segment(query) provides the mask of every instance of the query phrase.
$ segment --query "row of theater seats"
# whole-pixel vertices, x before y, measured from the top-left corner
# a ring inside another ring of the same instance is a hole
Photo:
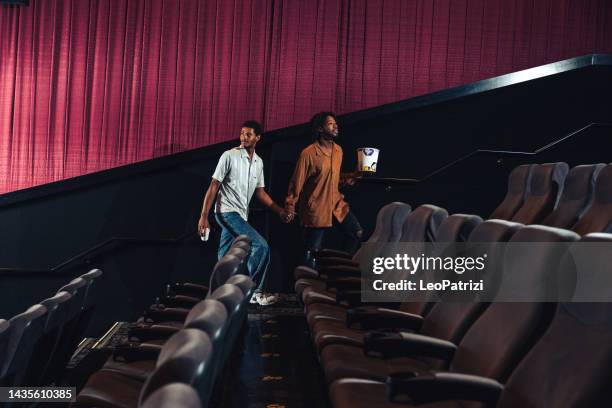
[[[591,232],[607,230],[610,225],[610,209],[612,205],[612,191],[610,187],[612,180],[612,165],[599,164],[575,166],[570,172],[566,162],[517,166],[509,176],[507,194],[502,202],[488,218],[509,220],[525,224],[538,224],[561,228],[571,229],[581,235]]]
[[[336,407],[397,407],[422,406],[439,408],[477,406],[520,407],[564,407],[609,406],[612,399],[612,303],[567,303],[539,302],[511,303],[478,301],[449,302],[417,301],[382,305],[361,303],[360,262],[365,260],[364,250],[352,257],[340,251],[323,250],[316,257],[316,270],[299,266],[295,272],[297,292],[304,305],[308,324],[329,388],[332,404]],[[577,166],[568,172],[566,163],[520,166],[511,173],[506,197],[487,222],[474,215],[457,214],[449,216],[443,208],[425,204],[412,211],[407,204],[393,203],[381,208],[375,230],[368,243],[433,242],[433,255],[445,253],[450,242],[465,242],[468,249],[472,245],[495,251],[499,242],[539,242],[537,246],[508,247],[504,254],[496,254],[506,275],[528,272],[535,279],[551,272],[562,274],[576,265],[558,243],[612,242],[612,234],[608,234],[612,221],[612,165]],[[599,262],[596,273],[607,273],[608,266]]]
[[[223,375],[245,323],[248,303],[254,289],[254,282],[244,273],[250,252],[250,240],[245,236],[239,236],[232,244],[228,252],[214,267],[208,287],[190,283],[172,286],[163,301],[172,305],[162,304],[159,300],[136,322],[130,328],[127,342],[116,346],[112,355],[101,369],[91,375],[72,406],[79,407],[178,407],[199,408],[215,405],[215,390],[222,386]]]
[[[65,367],[87,327],[95,304],[97,280],[103,275],[100,270],[94,269],[73,280],[59,289],[55,295],[30,307],[26,311],[6,320],[0,319],[0,386],[8,387],[33,386],[42,386],[59,383]]]

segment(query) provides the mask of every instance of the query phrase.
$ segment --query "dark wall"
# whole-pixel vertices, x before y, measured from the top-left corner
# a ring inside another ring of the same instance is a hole
[[[82,251],[113,237],[172,238],[177,242],[143,243],[115,243],[66,268],[44,272],[14,270],[1,272],[0,318],[7,318],[52,293],[71,278],[93,267],[100,267],[104,272],[100,303],[92,332],[100,333],[111,321],[134,318],[162,291],[167,282],[183,280],[205,281],[215,260],[218,235],[217,230],[208,243],[201,243],[194,232],[203,196],[220,153],[236,143],[228,143],[135,165],[0,197],[3,203],[0,207],[0,268],[33,268],[50,269]],[[373,146],[381,149],[377,176],[426,178],[422,182],[407,184],[379,183],[367,180],[345,191],[347,199],[368,233],[372,230],[375,214],[382,205],[392,201],[405,201],[415,207],[423,203],[438,204],[453,212],[476,213],[486,217],[503,197],[507,175],[515,165],[526,162],[567,161],[572,165],[591,162],[610,162],[610,126],[593,126],[539,155],[477,154],[431,177],[426,176],[440,167],[477,149],[506,149],[532,151],[592,122],[612,122],[612,104],[608,96],[612,92],[611,67],[591,66],[545,78],[474,94],[467,88],[453,90],[455,95],[443,102],[414,106],[408,109],[388,109],[374,115],[369,111],[340,117],[346,171],[355,167],[355,147]],[[293,286],[292,269],[299,257],[301,233],[297,224],[284,225],[273,215],[255,208],[250,220],[269,239],[272,251],[271,287],[288,290]],[[275,200],[282,203],[298,152],[310,142],[301,126],[270,133],[258,149],[265,162],[268,189]],[[332,235],[329,242],[334,245],[339,237]]]

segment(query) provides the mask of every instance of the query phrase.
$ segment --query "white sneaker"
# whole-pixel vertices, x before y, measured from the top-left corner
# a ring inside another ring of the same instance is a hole
[[[261,293],[257,301],[259,305],[264,306],[268,306],[277,303],[279,299],[277,295],[270,293]]]
[[[249,300],[250,304],[258,304],[262,295],[262,293],[260,292],[255,292]]]

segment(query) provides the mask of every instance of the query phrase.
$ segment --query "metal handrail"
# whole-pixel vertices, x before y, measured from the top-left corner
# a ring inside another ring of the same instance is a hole
[[[532,156],[537,155],[593,127],[601,126],[608,127],[612,127],[612,123],[607,123],[593,122],[545,145],[531,152],[500,150],[477,149],[454,160],[429,173],[421,178],[398,178],[376,177],[365,177],[357,179],[359,182],[393,184],[414,184],[421,183],[442,172],[474,156],[481,154],[494,154],[508,156],[514,155],[519,156]]]

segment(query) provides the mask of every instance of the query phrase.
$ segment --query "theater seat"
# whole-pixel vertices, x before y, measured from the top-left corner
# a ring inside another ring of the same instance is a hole
[[[95,306],[95,302],[97,297],[96,289],[99,284],[99,282],[103,275],[103,272],[99,269],[93,269],[88,272],[80,276],[83,279],[87,282],[87,287],[85,297],[85,308],[90,308]]]
[[[387,243],[396,242],[402,236],[402,227],[406,218],[410,214],[411,208],[408,204],[398,202],[394,202],[384,206],[379,210],[374,231],[366,243],[353,255],[334,250],[322,250],[317,253],[314,259],[315,263],[322,260],[326,263],[324,258],[333,259],[341,258],[353,265],[358,264],[365,247],[375,245],[378,243]],[[316,270],[306,266],[298,266],[294,272],[296,294],[300,300],[304,289],[310,286],[318,280],[325,280],[326,276],[321,274]]]
[[[139,348],[151,350],[151,345],[164,345],[169,337],[182,329],[196,329],[205,332],[212,342],[214,349],[220,350],[224,339],[227,317],[227,312],[222,303],[212,299],[202,301],[192,308],[184,322],[167,322],[149,325],[142,325],[131,329],[128,334],[130,343],[125,345],[117,346],[114,355],[110,357],[104,366],[104,370],[114,370],[130,377],[144,381],[155,367],[156,358],[139,355]],[[211,359],[211,364],[216,363],[212,360],[219,353],[215,353]],[[139,341],[143,345],[137,345]]]
[[[70,308],[67,312],[68,320],[63,326],[61,330],[57,349],[52,353],[48,366],[44,371],[40,380],[40,384],[49,384],[59,380],[65,367],[81,339],[86,336],[86,332],[94,312],[98,297],[97,293],[100,280],[104,273],[98,269],[93,269],[88,272],[73,280],[68,284],[58,290],[58,293],[65,291],[71,294],[72,298]]]
[[[174,321],[184,322],[192,307],[187,308],[183,307],[165,307],[165,305],[153,305],[145,312],[145,316],[138,321],[141,323],[158,323]],[[226,284],[217,288],[213,293],[208,295],[206,299],[214,299],[219,301],[224,305],[229,316],[241,309],[241,303],[245,298],[244,294],[240,288],[234,285]]]
[[[347,316],[348,308],[320,303],[309,306],[307,313],[307,318],[316,345],[319,350],[325,345],[325,340],[331,339],[328,335],[333,335],[335,339],[340,338],[344,341],[361,343],[363,331],[358,327],[347,327]],[[473,230],[483,221],[478,215],[454,214],[445,219],[440,225],[437,232],[437,240],[434,244],[434,252],[444,256],[450,256],[449,250],[453,250],[456,242],[465,242]],[[421,315],[423,315],[429,310],[429,302],[403,302],[398,307],[398,311]],[[382,309],[376,306],[366,307],[373,312]],[[394,328],[391,326],[384,326],[388,328]],[[366,306],[359,309],[365,310]],[[381,322],[384,320],[381,315]]]
[[[183,283],[176,283],[167,285],[167,297],[180,296],[191,297],[189,298],[201,300],[205,298],[209,291],[209,286],[207,285],[191,282],[185,282]],[[225,255],[229,254],[234,255],[242,259],[241,264],[235,273],[248,275],[247,263],[251,248],[251,239],[246,235],[240,235],[234,239],[228,251]],[[215,289],[219,285],[225,282],[216,283]]]
[[[529,194],[531,175],[534,165],[528,164],[521,165],[512,170],[508,178],[508,186],[506,195],[502,201],[489,217],[491,219],[496,219],[511,220],[515,214],[523,204]]]
[[[197,392],[191,387],[185,384],[179,383],[172,383],[162,387],[149,396],[146,400],[140,407],[145,408],[203,408]]]
[[[534,165],[532,172],[528,196],[518,211],[512,216],[512,221],[522,223],[527,225],[538,223],[552,212],[563,190],[564,182],[569,170],[567,163],[561,162],[557,163],[553,163]]]
[[[407,242],[424,245],[428,242],[436,241],[437,231],[442,221],[448,217],[447,211],[443,208],[428,204],[420,206],[407,216],[402,226],[402,234],[397,242]],[[302,301],[304,305],[308,306],[315,303],[324,303],[333,305],[337,303],[335,292],[327,290],[326,283],[322,281],[313,280],[310,287],[305,288],[302,294]],[[353,276],[360,277],[361,273],[358,262],[354,261],[357,264],[353,266],[347,265],[335,265],[336,260],[327,258],[323,266],[323,260],[319,261],[319,272],[328,276],[335,276],[341,271],[351,270]],[[380,251],[389,250],[389,246],[381,245]],[[359,256],[372,256],[372,251],[368,252],[364,251],[364,254]]]
[[[39,303],[28,308],[26,311],[12,317],[9,321],[11,330],[3,365],[0,370],[0,384],[3,386],[24,386],[23,382],[30,358],[36,345],[43,334],[47,316],[47,309]]]
[[[7,357],[7,351],[11,334],[11,327],[10,322],[4,319],[0,319],[0,384],[4,374],[3,369],[5,365]]]
[[[95,304],[97,279],[101,274],[100,270],[95,270],[85,279],[86,274],[72,280],[67,284],[61,287],[58,292],[68,292],[72,297],[72,305],[77,309],[76,314],[70,313],[70,317],[62,329],[59,344],[61,345],[53,355],[48,368],[44,374],[41,382],[47,384],[52,382],[60,377],[66,365],[80,341],[85,335],[84,331],[88,324]]]
[[[572,303],[561,305],[559,311],[547,332],[519,365],[508,380],[497,406],[501,408],[507,408],[519,406],[544,406],[552,408],[561,407],[600,407],[612,405],[612,393],[610,389],[612,382],[612,303]],[[533,378],[547,378],[545,387]],[[559,372],[559,362],[563,364],[564,370]]]
[[[209,291],[214,291],[219,286],[225,283],[229,277],[244,272],[248,259],[248,254],[250,250],[247,250],[241,247],[231,247],[228,251],[217,263],[213,269],[217,269],[217,273],[213,272],[209,281]],[[232,265],[231,268],[222,266],[228,261],[237,259],[238,261],[236,265]]]
[[[484,305],[478,302],[439,302],[424,320],[420,333],[370,333],[365,336],[363,350],[372,354],[380,354],[387,359],[361,355],[355,346],[332,345],[325,347],[320,355],[327,382],[332,382],[341,378],[356,377],[383,381],[390,373],[400,371],[419,371],[444,368],[449,363],[452,371],[489,376],[501,380],[518,361],[547,325],[554,310],[554,303],[533,302],[538,294],[534,294],[531,302],[519,303],[496,302],[487,307],[473,325],[475,318],[479,316],[478,307],[484,310]],[[530,275],[541,280],[557,269],[564,250],[559,243],[572,242],[579,239],[578,235],[570,231],[541,226],[528,226],[515,233],[510,243],[539,242],[539,246],[510,246],[505,252],[503,258],[504,275],[513,276],[528,267]],[[425,349],[433,348],[434,353],[430,354]],[[439,355],[441,349],[444,356]]]
[[[374,230],[366,242],[370,244],[380,242],[395,242],[401,236],[403,221],[409,214],[412,210],[410,205],[402,202],[393,202],[382,207],[378,212]],[[358,250],[355,254],[350,254],[346,252],[335,250],[322,249],[316,254],[316,258],[329,257],[335,257],[339,256],[349,258],[358,262],[362,252]]]
[[[74,407],[119,407],[123,408],[136,407],[141,404],[157,390],[170,383],[178,382],[193,386],[196,389],[202,389],[204,378],[207,378],[207,371],[211,369],[209,362],[209,357],[212,351],[212,345],[208,337],[204,332],[193,329],[184,329],[172,336],[161,350],[154,370],[144,383],[114,371],[101,370],[91,376],[79,394]]]
[[[241,248],[236,247],[231,249],[214,265],[210,278],[209,290],[214,292],[217,288],[225,283],[231,277],[240,273],[244,268],[248,260],[248,252]],[[185,308],[189,309],[203,299],[199,296],[192,296],[176,294],[172,294],[161,299],[161,307],[158,303],[150,308],[158,310],[162,307],[166,307]],[[239,241],[238,244],[244,244],[244,241]]]
[[[386,382],[358,379],[339,379],[330,386],[330,393],[334,407],[411,407],[415,406],[436,407],[463,407],[464,403],[457,400],[472,400],[466,397],[470,392],[493,406],[519,407],[604,406],[602,405],[576,404],[565,405],[566,401],[558,398],[554,404],[556,390],[563,391],[571,387],[560,382],[557,387],[551,387],[549,381],[544,388],[533,379],[548,379],[552,373],[561,373],[555,378],[566,378],[561,367],[569,367],[590,365],[605,368],[606,373],[594,372],[602,377],[596,382],[609,384],[610,366],[612,359],[612,345],[603,355],[584,357],[589,363],[583,364],[568,358],[570,352],[589,355],[591,347],[572,347],[570,343],[580,343],[574,338],[582,338],[586,327],[594,320],[608,327],[607,339],[601,338],[596,344],[609,343],[612,335],[612,308],[606,303],[606,316],[586,316],[586,324],[556,333],[554,342],[558,343],[558,350],[551,352],[556,347],[547,344],[547,338],[564,312],[564,306],[558,307],[553,303],[532,302],[518,303],[497,302],[491,305],[474,324],[456,349],[449,344],[443,344],[454,358],[450,367],[452,372],[432,372],[419,374],[396,367],[397,371],[389,374]],[[578,236],[563,230],[548,230],[544,227],[534,226],[519,231],[516,235],[523,242],[559,242],[576,241]],[[528,250],[523,257],[535,260],[534,273],[547,274],[554,259],[567,259],[559,256],[559,247],[553,244]],[[535,398],[527,398],[519,393],[512,393],[513,379],[530,358],[539,355],[550,355],[547,369],[524,371],[520,380],[525,385],[535,390]],[[422,339],[413,335],[406,335],[403,351],[410,354],[411,344],[413,351]],[[594,389],[603,390],[601,386],[592,388],[585,384],[583,388],[588,393]],[[509,253],[503,263],[511,262],[515,254]],[[574,380],[584,384],[584,378],[578,375]],[[503,403],[506,393],[514,397]],[[500,404],[494,404],[503,389]],[[398,404],[408,398],[412,404]],[[501,384],[510,376],[505,389]],[[387,402],[387,396],[396,403]],[[510,269],[523,265],[510,265]],[[589,398],[581,402],[594,402]]]
[[[234,275],[229,278],[225,283],[230,284],[237,286],[242,291],[245,296],[246,300],[249,300],[255,289],[255,284],[251,278],[245,275]]]
[[[566,178],[563,192],[558,204],[557,208],[542,221],[543,225],[560,228],[571,228],[584,213],[592,202],[594,193],[596,179],[605,164],[595,164],[593,165],[583,165],[577,166],[571,169]]]
[[[445,210],[436,207],[437,216],[434,216],[431,223],[426,222],[432,213],[430,208],[426,207],[422,213],[419,206],[406,220],[404,227],[411,232],[400,238],[400,242],[411,242],[410,239],[421,238],[424,242],[436,237],[434,243],[434,251],[443,252],[448,244],[454,240],[459,242],[463,240],[475,230],[482,220],[478,216],[459,214],[445,218],[447,214]],[[351,306],[334,304],[328,301],[309,304],[306,311],[308,324],[312,327],[317,319],[325,319],[326,323],[335,324],[329,319],[346,322],[346,312]],[[399,309],[405,312],[421,314],[428,308],[426,303],[408,302],[399,305]],[[415,230],[421,232],[415,234]]]
[[[359,379],[342,379],[333,383],[330,388],[331,401],[335,408],[355,407],[402,408],[459,408],[469,406],[483,406],[477,402],[486,402],[490,407],[505,408],[527,407],[538,408],[594,407],[603,407],[612,405],[612,394],[610,390],[612,375],[612,303],[566,303],[559,306],[547,330],[516,367],[505,383],[491,378],[460,373],[433,373],[421,376],[412,376],[406,373],[402,379],[400,375],[393,376],[385,382]],[[412,403],[400,402],[410,398]]]
[[[230,284],[225,284],[216,289],[208,298],[217,300],[225,306],[228,313],[227,329],[221,350],[217,350],[221,355],[220,361],[226,362],[233,348],[233,345],[237,338],[246,320],[247,304],[248,300],[237,286]]]
[[[52,361],[52,356],[61,353],[63,347],[69,347],[69,345],[61,342],[61,334],[66,324],[78,314],[80,304],[75,304],[73,297],[68,292],[62,291],[57,293],[52,297],[44,300],[39,303],[47,309],[46,321],[43,333],[37,342],[32,351],[26,374],[23,381],[29,386],[37,386],[42,385],[45,371],[50,368]]]
[[[576,223],[571,229],[581,235],[585,235],[589,233],[598,232],[612,232],[612,164],[607,164],[600,172],[597,178],[595,187],[594,198],[592,203],[586,212]]]
[[[98,297],[98,289],[103,273],[100,269],[92,269],[92,270],[80,276],[80,278],[84,279],[87,284],[82,307],[83,311],[78,324],[77,331],[81,337],[86,331],[94,311]]]

